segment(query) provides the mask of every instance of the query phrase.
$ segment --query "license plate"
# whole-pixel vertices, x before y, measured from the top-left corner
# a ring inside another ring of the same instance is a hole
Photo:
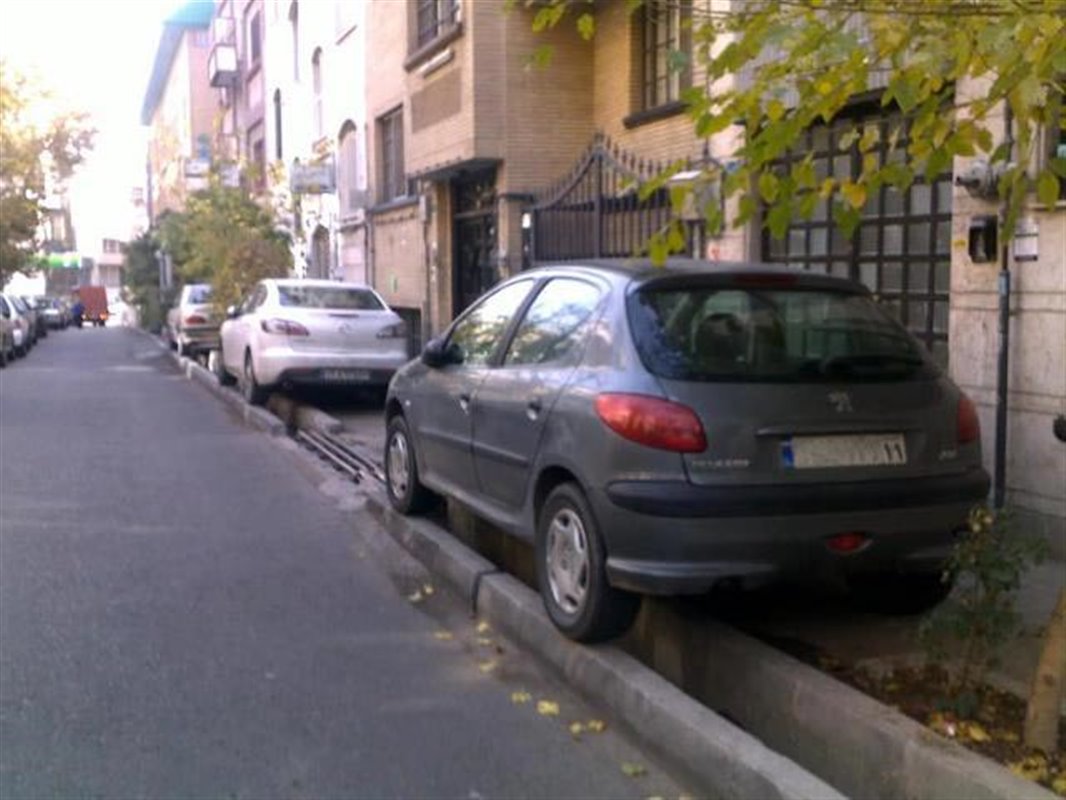
[[[370,370],[348,369],[324,369],[321,374],[323,379],[327,381],[340,383],[353,382],[367,382],[370,378]]]
[[[907,463],[905,440],[903,434],[876,434],[871,435],[815,436],[798,436],[784,442],[782,452],[784,466],[799,469],[858,466],[883,466],[902,465]]]

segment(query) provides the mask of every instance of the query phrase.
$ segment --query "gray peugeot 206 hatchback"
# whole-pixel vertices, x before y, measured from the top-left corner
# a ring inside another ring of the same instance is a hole
[[[916,613],[948,594],[941,572],[957,531],[965,526],[969,508],[987,495],[989,480],[981,465],[979,422],[974,406],[913,337],[857,282],[779,267],[672,260],[664,267],[645,261],[592,261],[526,271],[492,288],[393,378],[387,397],[386,477],[390,501],[402,513],[415,513],[445,494],[509,533],[534,543],[539,588],[551,620],[568,637],[587,642],[609,638],[626,630],[638,609],[640,594],[703,593],[721,582],[744,584],[794,576],[833,575],[884,610]]]

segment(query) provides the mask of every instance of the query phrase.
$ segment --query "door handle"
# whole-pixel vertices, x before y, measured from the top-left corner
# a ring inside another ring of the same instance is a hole
[[[540,399],[534,399],[528,402],[526,414],[531,421],[535,421],[542,410],[542,404]]]
[[[470,395],[467,393],[463,393],[459,395],[459,403],[461,410],[465,413],[469,413],[470,399]]]

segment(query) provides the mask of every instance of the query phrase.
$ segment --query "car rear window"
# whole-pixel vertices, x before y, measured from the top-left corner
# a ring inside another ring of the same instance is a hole
[[[345,310],[383,310],[384,305],[374,293],[367,289],[344,287],[314,286],[278,286],[279,300],[281,306],[294,307]]]
[[[190,286],[188,293],[188,302],[194,304],[206,304],[211,302],[212,291],[210,286]]]
[[[636,345],[647,370],[658,376],[675,380],[816,382],[846,378],[856,380],[894,380],[931,375],[936,369],[923,354],[920,345],[868,295],[821,288],[757,288],[730,286],[671,286],[664,288],[648,287],[633,294],[629,301],[629,317]]]

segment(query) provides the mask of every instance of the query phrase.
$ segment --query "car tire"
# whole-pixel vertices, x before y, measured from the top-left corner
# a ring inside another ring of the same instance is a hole
[[[606,571],[606,551],[591,509],[581,489],[575,483],[564,483],[552,490],[539,510],[535,543],[535,557],[538,586],[547,612],[553,623],[565,636],[576,641],[590,643],[616,638],[628,630],[640,608],[641,596],[609,586]]]
[[[878,613],[896,616],[917,615],[932,609],[948,597],[954,586],[953,582],[945,579],[941,572],[911,573],[859,575],[848,578],[848,588],[853,597],[866,609]]]
[[[405,418],[399,414],[392,417],[388,422],[384,458],[387,491],[390,502],[394,509],[405,515],[417,514],[428,510],[435,502],[437,496],[420,482],[415,450]]]
[[[224,387],[234,385],[236,380],[226,369],[224,365],[223,354],[221,347],[215,352],[216,354],[214,366],[214,372],[220,385]]]
[[[242,395],[250,405],[263,405],[266,401],[269,394],[268,390],[260,385],[256,379],[251,351],[245,353],[245,356],[241,384]]]
[[[8,360],[8,352],[7,350],[0,341],[0,368],[6,367]]]

